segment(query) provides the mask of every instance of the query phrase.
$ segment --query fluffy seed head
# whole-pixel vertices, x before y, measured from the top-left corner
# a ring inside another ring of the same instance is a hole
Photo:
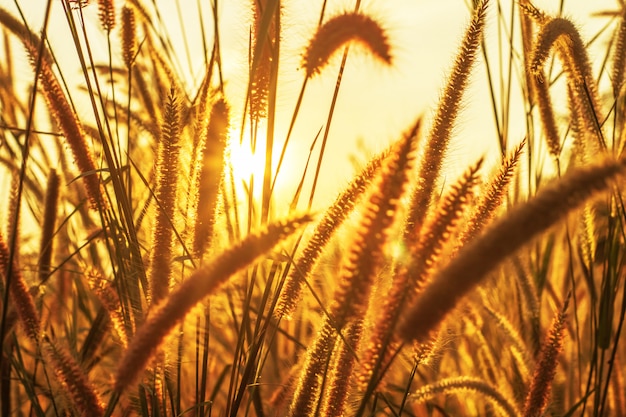
[[[359,13],[344,13],[333,18],[321,26],[311,40],[303,58],[303,65],[309,78],[318,73],[326,65],[333,54],[343,45],[351,41],[357,41],[369,49],[375,57],[387,64],[391,64],[392,58],[386,33],[378,23],[370,17]]]

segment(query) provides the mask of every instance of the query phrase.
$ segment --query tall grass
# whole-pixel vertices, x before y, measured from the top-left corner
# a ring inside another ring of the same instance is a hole
[[[541,10],[528,1],[477,0],[469,8],[468,21],[431,118],[417,114],[405,131],[390,131],[391,144],[362,165],[329,206],[320,208],[319,190],[337,188],[327,183],[329,143],[340,139],[331,131],[348,64],[355,50],[383,71],[393,71],[396,55],[392,27],[357,0],[352,9],[333,15],[324,2],[301,49],[300,83],[283,86],[282,65],[294,58],[284,44],[293,29],[288,19],[299,1],[253,0],[243,6],[249,20],[246,80],[230,80],[224,36],[233,27],[224,19],[222,2],[173,2],[175,8],[196,8],[202,34],[193,46],[168,36],[169,15],[159,3],[136,0],[44,1],[43,22],[29,20],[30,2],[18,0],[9,8],[0,7],[2,38],[0,69],[0,163],[4,182],[0,237],[1,312],[0,415],[163,416],[273,416],[570,415],[603,416],[626,415],[625,348],[621,334],[626,314],[624,172],[624,104],[625,10],[598,13],[608,24],[594,39],[585,39],[571,19]],[[491,169],[486,157],[459,167],[465,173],[455,180],[444,168],[465,130],[457,127],[471,79],[486,74],[493,115],[483,115],[497,133],[499,162]],[[294,133],[310,108],[302,103],[322,85],[315,79],[335,73],[322,128],[311,133],[311,150],[294,155]],[[70,35],[61,45],[49,30],[60,10]],[[261,169],[249,169],[236,155],[241,146],[256,154]],[[599,73],[589,54],[592,44],[607,40]],[[287,87],[296,99],[286,118],[280,93]],[[188,75],[183,61],[194,67],[196,53],[202,54],[200,75]],[[227,86],[235,81],[245,85],[242,97]],[[518,138],[509,130],[514,123],[527,127]],[[510,103],[519,96],[524,108],[518,113]],[[78,64],[70,72],[64,62],[70,58]],[[285,177],[296,186],[280,188]]]

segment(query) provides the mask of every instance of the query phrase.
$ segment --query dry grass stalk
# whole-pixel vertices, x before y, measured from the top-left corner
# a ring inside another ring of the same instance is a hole
[[[136,333],[121,361],[116,374],[115,383],[115,390],[120,393],[132,383],[144,369],[165,338],[177,324],[195,305],[222,285],[232,276],[253,262],[276,245],[284,241],[311,219],[306,215],[272,224],[264,231],[247,237],[241,242],[231,247],[205,266],[197,270],[174,290],[163,303],[153,312]]]
[[[346,12],[331,19],[318,28],[317,32],[310,41],[303,58],[303,66],[306,70],[306,77],[310,78],[320,72],[339,48],[348,42],[356,41],[368,48],[375,57],[387,64],[391,64],[390,46],[386,35],[380,24],[368,16],[355,12]]]
[[[519,417],[521,414],[513,400],[503,394],[494,386],[482,380],[472,377],[460,376],[462,377],[455,377],[445,378],[435,383],[424,386],[410,395],[410,401],[422,402],[440,394],[447,394],[471,392],[476,392],[483,395],[505,415],[511,417]]]
[[[563,337],[564,339],[566,313],[571,293],[567,297],[561,310],[554,320],[551,327],[548,337],[542,348],[540,358],[538,363],[526,397],[523,415],[525,417],[539,417],[544,415],[550,397],[552,382],[556,374],[556,369],[558,365],[558,357],[563,345]]]
[[[53,364],[58,381],[63,387],[64,391],[70,398],[73,406],[80,416],[87,417],[96,417],[104,415],[104,408],[103,403],[92,384],[88,379],[85,373],[67,351],[61,348],[47,337],[43,337],[42,350],[48,360]]]
[[[178,166],[180,150],[180,109],[176,92],[172,89],[164,114],[164,118],[156,165],[156,188],[155,195],[157,202],[152,240],[153,244],[151,256],[149,281],[150,286],[151,304],[158,304],[169,292],[171,273],[173,228],[176,211],[176,201],[179,176]]]
[[[406,312],[399,332],[405,340],[423,340],[454,309],[464,296],[484,279],[497,265],[527,242],[553,225],[592,196],[607,189],[610,181],[623,172],[626,161],[607,159],[603,163],[570,171],[559,181],[545,187],[531,200],[510,210],[507,214],[461,250],[453,260],[436,274],[431,283],[420,295],[410,310]]]
[[[302,288],[306,279],[313,270],[318,260],[333,234],[353,210],[360,197],[365,191],[378,171],[382,162],[388,155],[388,150],[371,159],[367,166],[354,178],[348,186],[337,198],[334,203],[330,206],[317,224],[309,241],[296,261],[294,266],[284,283],[274,314],[275,318],[290,317],[301,297]]]
[[[60,177],[54,169],[49,172],[46,188],[46,192],[44,204],[43,221],[41,229],[40,251],[38,263],[39,269],[39,278],[40,282],[44,281],[48,278],[51,268],[51,263],[53,247],[53,240],[55,229],[57,215],[57,211],[59,195],[59,185]]]
[[[419,230],[430,206],[437,186],[441,168],[449,143],[453,127],[457,117],[462,101],[462,96],[466,88],[482,39],[488,0],[482,0],[476,6],[472,20],[465,33],[445,89],[440,99],[432,126],[426,140],[426,145],[417,177],[419,182],[413,193],[410,209],[406,222],[405,241],[414,242],[419,241]]]
[[[216,211],[220,186],[222,182],[225,163],[224,156],[228,137],[229,121],[229,107],[225,100],[220,98],[213,105],[207,130],[205,142],[203,146],[197,191],[198,197],[195,216],[194,241],[193,249],[195,256],[199,257],[205,252],[207,244],[212,237],[216,216]]]

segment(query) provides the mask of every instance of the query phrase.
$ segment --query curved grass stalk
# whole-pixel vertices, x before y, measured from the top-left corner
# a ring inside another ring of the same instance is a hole
[[[373,55],[386,64],[391,64],[392,58],[390,52],[390,46],[385,33],[380,24],[370,17],[358,12],[347,12],[331,19],[318,28],[316,33],[309,43],[303,59],[303,65],[306,70],[307,78],[311,78],[322,70],[334,53],[343,45],[351,41],[357,41],[368,48]]]
[[[599,121],[603,119],[596,84],[592,74],[590,61],[584,44],[577,29],[571,21],[565,18],[559,17],[546,20],[538,34],[529,68],[530,72],[537,78],[537,83],[544,83],[543,67],[553,49],[557,51],[566,73],[570,95],[573,123],[577,128],[582,141],[581,146],[589,148],[584,152],[589,159],[595,154],[592,143],[588,143],[584,138],[588,135],[595,136],[600,147],[606,149],[601,127]],[[559,136],[554,132],[549,132],[550,148],[556,148],[556,143],[551,143]],[[544,124],[548,125],[552,122],[546,118]],[[551,103],[545,103],[543,107],[548,107]]]
[[[476,392],[482,394],[489,400],[508,417],[519,417],[521,414],[513,400],[507,397],[492,385],[479,379],[471,377],[462,376],[460,377],[454,377],[446,378],[435,383],[423,387],[410,395],[409,400],[418,402],[425,401],[439,394],[446,394],[470,392]]]

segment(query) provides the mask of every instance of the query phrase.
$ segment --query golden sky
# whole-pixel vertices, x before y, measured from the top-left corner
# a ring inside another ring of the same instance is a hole
[[[345,72],[322,168],[320,205],[332,198],[353,172],[350,156],[363,160],[399,136],[421,115],[427,119],[432,115],[470,14],[465,0],[365,0],[360,9],[377,19],[388,30],[394,61],[390,68],[376,61],[357,45],[352,48]],[[284,0],[282,53],[279,92],[277,138],[279,144],[284,137],[305,73],[300,68],[300,56],[317,25],[322,0]],[[452,176],[482,155],[488,155],[488,162],[496,161],[497,147],[494,120],[487,88],[483,57],[475,69],[456,132],[457,141],[451,147],[449,168]],[[340,60],[337,55],[323,72],[308,83],[302,109],[288,150],[283,189],[290,195],[301,174],[311,142],[320,128],[325,127]],[[245,1],[220,0],[222,53],[227,96],[235,112],[235,119],[240,119],[247,80],[249,17],[249,3]],[[182,1],[158,0],[164,30],[173,40],[178,55],[180,72],[189,79],[190,91],[197,85],[203,74],[203,60],[197,2],[189,0]],[[579,27],[584,39],[590,39],[609,18],[589,17],[593,10],[617,9],[617,0],[566,0],[564,11]],[[67,74],[79,73],[70,67],[74,48],[69,39],[60,3],[55,0],[50,37],[57,53],[64,49],[69,58],[61,62]],[[492,70],[497,72],[498,24],[495,0],[489,12],[486,38]],[[510,145],[516,145],[523,137],[520,123],[524,120],[523,106],[513,100]],[[34,28],[40,27],[44,0],[18,1]],[[353,1],[328,1],[327,17],[353,8]],[[89,30],[98,31],[97,8],[93,1],[83,11],[93,26]],[[558,13],[560,0],[536,0],[535,5],[550,13]],[[95,53],[106,57],[105,44],[95,45]],[[209,20],[209,1],[202,1],[202,13]],[[510,0],[502,0],[501,6],[507,16],[510,11]],[[0,0],[0,4],[14,11],[13,0]],[[604,36],[598,43],[600,50],[608,38]],[[189,47],[189,54],[185,50],[184,37]],[[124,3],[117,0],[118,7]]]

